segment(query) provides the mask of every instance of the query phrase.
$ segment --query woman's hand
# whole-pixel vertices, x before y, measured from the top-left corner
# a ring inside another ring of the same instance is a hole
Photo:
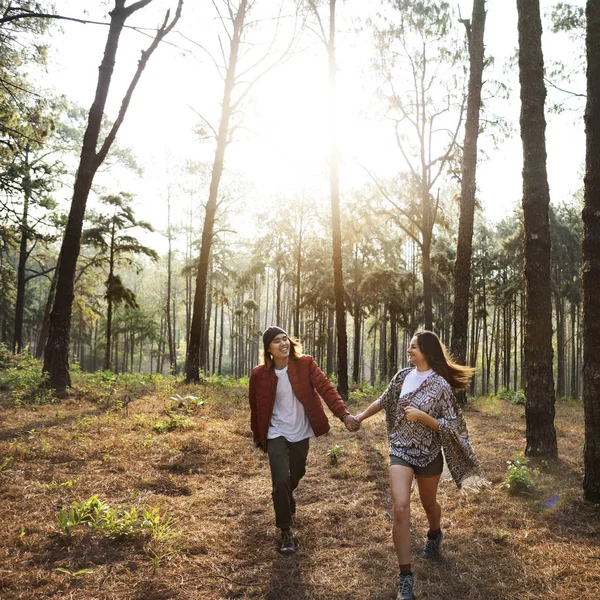
[[[435,431],[439,431],[439,426],[438,421],[427,413],[421,410],[414,407],[408,406],[405,410],[406,417],[408,421],[415,422],[419,421],[423,423],[427,426]]]
[[[405,408],[405,412],[407,420],[413,422],[424,421],[424,417],[429,416],[423,411],[414,407],[409,406]]]

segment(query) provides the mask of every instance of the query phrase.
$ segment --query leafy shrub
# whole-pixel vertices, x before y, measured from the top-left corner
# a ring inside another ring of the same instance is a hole
[[[527,459],[522,454],[513,461],[508,461],[507,474],[506,481],[504,485],[512,495],[531,491],[535,486],[535,479],[539,476],[540,472],[537,468],[531,469],[528,465]]]
[[[502,388],[498,393],[497,396],[502,399],[510,401],[514,405],[524,405],[526,401],[523,389],[515,392],[512,392],[506,388]]]
[[[0,391],[8,391],[4,396],[4,402],[12,406],[19,406],[23,404],[42,404],[55,402],[56,398],[52,390],[46,387],[47,376],[42,371],[42,365],[40,361],[31,356],[30,352],[24,352],[14,355],[9,351],[5,344],[0,344]]]
[[[344,450],[343,446],[334,445],[330,450],[324,454],[329,457],[332,466],[337,466],[339,462],[339,456]]]
[[[192,420],[189,418],[182,415],[175,414],[171,414],[168,421],[158,421],[153,425],[152,429],[156,432],[161,434],[166,433],[173,430],[178,428],[185,429],[192,426]]]
[[[176,521],[166,514],[161,515],[158,508],[140,509],[133,507],[126,509],[113,509],[94,495],[82,502],[74,502],[70,509],[60,508],[58,515],[58,523],[63,533],[70,536],[74,528],[84,525],[108,538],[114,540],[134,536],[141,536],[146,534],[154,540],[161,540],[168,535],[174,535],[173,529]]]

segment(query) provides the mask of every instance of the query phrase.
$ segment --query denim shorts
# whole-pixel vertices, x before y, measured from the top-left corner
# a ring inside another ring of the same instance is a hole
[[[436,458],[426,465],[422,467],[410,464],[409,462],[395,455],[390,455],[390,466],[398,465],[412,468],[416,476],[423,477],[432,477],[440,475],[443,470],[443,455],[440,451]]]

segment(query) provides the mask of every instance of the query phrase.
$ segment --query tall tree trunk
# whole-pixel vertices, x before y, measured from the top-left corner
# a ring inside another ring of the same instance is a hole
[[[433,330],[433,320],[432,297],[433,293],[432,289],[431,272],[431,242],[432,240],[430,231],[422,231],[423,239],[421,248],[422,252],[422,266],[423,288],[424,309],[425,329],[431,331]]]
[[[172,277],[172,242],[171,219],[171,211],[170,186],[167,193],[167,230],[168,244],[167,267],[167,280],[166,303],[166,311],[167,329],[169,354],[170,372],[175,373],[175,357],[174,340],[171,316],[171,299]]]
[[[115,253],[115,228],[116,224],[114,219],[113,219],[110,244],[109,273],[107,283],[107,303],[106,340],[106,345],[104,361],[104,371],[110,370],[110,359],[111,343],[112,323],[113,301],[114,271]],[[118,367],[118,362],[116,362],[114,367]]]
[[[584,472],[583,488],[585,499],[595,503],[600,502],[600,306],[598,302],[600,291],[600,210],[600,28],[600,6],[596,0],[588,0],[586,7],[587,30],[586,34],[587,68],[587,101],[585,113],[586,139],[586,168],[584,182],[584,201],[583,218],[584,224],[583,249],[583,394],[585,421]]]
[[[58,264],[53,273],[47,299],[46,301],[42,323],[39,334],[38,341],[36,346],[35,357],[39,359],[42,357],[47,338],[49,326],[49,321],[55,294],[58,274]]]
[[[336,121],[337,117],[336,96],[335,26],[335,16],[336,0],[330,0],[329,38],[328,44],[329,82],[329,117],[331,130],[330,169],[330,183],[332,222],[333,269],[334,281],[335,307],[337,338],[337,367],[338,391],[343,398],[347,400],[348,392],[348,375],[346,314],[343,275],[339,187],[339,155],[337,145],[337,132]]]
[[[25,298],[26,274],[26,265],[28,257],[29,226],[28,221],[29,205],[31,197],[31,182],[29,174],[29,145],[26,145],[25,152],[25,164],[26,172],[23,178],[24,201],[22,218],[20,227],[21,233],[19,256],[17,272],[17,293],[15,311],[14,331],[13,338],[13,353],[20,352],[23,346],[22,340]]]
[[[329,377],[333,372],[334,364],[334,317],[335,315],[333,310],[329,308],[327,314],[327,327],[326,368],[326,373]]]
[[[485,7],[485,0],[474,0],[471,23],[467,29],[470,64],[467,109],[463,154],[459,224],[455,270],[453,324],[452,329],[451,352],[459,364],[466,364],[468,321],[469,288],[471,277],[472,243],[476,188],[477,149],[479,131],[482,79],[484,64],[484,36],[486,12]]]
[[[192,321],[190,329],[189,343],[187,351],[186,372],[187,381],[199,381],[200,376],[199,372],[206,355],[204,344],[206,340],[205,329],[207,288],[210,258],[213,239],[219,187],[224,165],[225,152],[228,144],[229,126],[232,114],[232,93],[235,83],[235,74],[238,58],[241,37],[248,6],[248,0],[241,0],[240,4],[233,23],[233,30],[231,38],[229,61],[225,81],[224,90],[217,142],[213,164],[209,196],[205,209],[205,215],[202,233],[201,249],[198,264]]]
[[[221,303],[220,326],[219,354],[218,363],[218,368],[217,372],[219,376],[222,374],[222,364],[224,341],[224,303]]]
[[[556,328],[557,338],[557,382],[556,389],[558,397],[565,397],[565,329],[564,306],[564,301],[560,294],[556,293],[555,298]]]
[[[123,121],[136,86],[148,60],[164,36],[173,28],[181,14],[182,0],[179,1],[175,17],[169,24],[165,21],[148,49],[142,53],[136,72],[123,99],[119,113],[111,131],[98,151],[96,150],[103,116],[114,68],[120,35],[128,17],[149,4],[153,0],[140,0],[125,8],[125,0],[115,0],[115,7],[110,13],[110,25],[102,63],[100,67],[95,97],[89,112],[88,123],[84,136],[79,164],[73,190],[71,206],[59,257],[59,269],[56,296],[51,316],[49,332],[44,355],[44,371],[48,373],[50,385],[62,393],[71,383],[68,366],[68,358],[70,338],[70,325],[74,292],[74,280],[77,260],[79,255],[82,230],[87,200],[95,174],[108,153]]]
[[[553,459],[557,458],[557,443],[554,425],[555,399],[553,374],[552,323],[550,255],[549,200],[546,161],[544,104],[546,95],[541,37],[542,33],[539,0],[517,0],[519,43],[519,75],[521,90],[521,134],[523,145],[523,158],[524,267],[526,308],[525,347],[526,395],[526,455]]]
[[[361,328],[362,326],[361,309],[356,298],[353,314],[354,328],[353,362],[352,380],[353,378],[354,383],[358,383],[360,378],[361,343]]]

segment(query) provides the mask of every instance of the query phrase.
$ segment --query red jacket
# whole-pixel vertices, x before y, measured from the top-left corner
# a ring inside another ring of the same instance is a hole
[[[288,363],[288,375],[294,395],[302,403],[311,426],[316,436],[322,435],[328,432],[330,427],[319,396],[321,396],[335,416],[341,419],[349,412],[344,402],[334,387],[311,356],[306,355],[296,359],[290,359]],[[260,444],[266,452],[266,441],[274,404],[278,379],[273,369],[261,365],[254,368],[250,376],[249,391],[249,399],[251,411],[251,427],[255,444]]]

